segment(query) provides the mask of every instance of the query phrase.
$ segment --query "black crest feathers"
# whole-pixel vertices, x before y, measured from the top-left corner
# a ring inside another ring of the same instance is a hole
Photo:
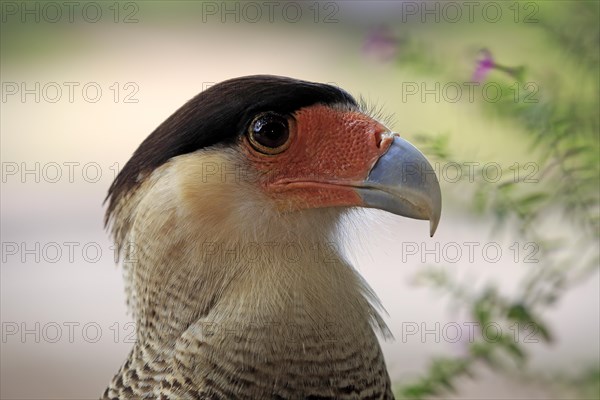
[[[353,97],[343,90],[331,85],[309,82],[285,77],[265,75],[256,75],[232,79],[219,83],[200,93],[190,100],[169,117],[148,136],[137,149],[110,186],[106,199],[108,206],[105,217],[105,224],[108,224],[112,214],[120,200],[140,184],[143,177],[175,156],[189,153],[219,143],[232,143],[241,135],[254,115],[261,112],[274,111],[284,115],[290,115],[301,108],[319,103],[326,104],[338,104],[356,107],[357,104]]]

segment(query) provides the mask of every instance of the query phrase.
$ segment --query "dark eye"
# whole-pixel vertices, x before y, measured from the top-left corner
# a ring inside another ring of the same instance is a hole
[[[275,113],[263,113],[254,118],[249,127],[248,131],[248,135],[250,142],[255,149],[266,154],[277,154],[285,150],[289,145],[290,136],[288,122],[287,118]]]

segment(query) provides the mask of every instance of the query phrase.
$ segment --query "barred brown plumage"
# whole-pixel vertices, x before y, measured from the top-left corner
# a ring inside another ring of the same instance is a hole
[[[123,260],[129,306],[137,323],[137,341],[129,356],[104,393],[103,399],[161,398],[166,399],[393,399],[390,381],[376,333],[389,334],[377,310],[380,303],[366,283],[333,245],[339,220],[352,206],[375,207],[413,218],[430,219],[433,231],[439,219],[441,202],[437,180],[421,154],[374,119],[364,114],[349,94],[335,87],[273,76],[253,76],[226,81],[198,95],[161,125],[138,149],[110,188],[107,219]],[[398,184],[386,171],[397,160],[422,164],[417,176]],[[247,138],[271,121],[275,121],[258,147]],[[263,147],[271,142],[283,147],[272,153]],[[251,129],[247,128],[263,114],[272,115]]]

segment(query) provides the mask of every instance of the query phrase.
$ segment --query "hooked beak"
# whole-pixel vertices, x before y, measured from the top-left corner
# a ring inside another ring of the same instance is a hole
[[[355,190],[362,199],[364,207],[381,209],[405,217],[430,221],[430,237],[434,234],[439,223],[441,212],[441,192],[439,183],[434,170],[423,154],[415,147],[407,141],[395,135],[393,141],[386,152],[378,159],[369,172],[367,179]]]

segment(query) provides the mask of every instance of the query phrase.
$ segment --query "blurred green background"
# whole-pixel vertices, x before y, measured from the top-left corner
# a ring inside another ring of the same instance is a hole
[[[418,222],[374,214],[347,249],[388,310],[387,320],[397,340],[382,344],[398,398],[599,399],[600,332],[599,231],[599,2],[571,1],[422,2],[418,1],[276,2],[1,2],[1,38],[2,278],[1,398],[97,398],[132,346],[123,338],[128,332],[121,275],[114,266],[110,244],[102,226],[102,201],[115,173],[147,135],[185,101],[212,84],[232,77],[254,74],[276,74],[339,85],[390,119],[390,127],[419,146],[438,169],[444,197],[444,213],[437,235],[426,247],[456,245],[466,253],[465,243],[497,244],[504,254],[497,262],[485,257],[439,257],[402,253],[407,244],[425,245],[427,228]],[[429,336],[407,335],[407,325],[428,327],[467,322],[502,326],[502,335],[492,340],[476,329],[474,340],[454,342]],[[67,242],[98,245],[103,254],[95,262],[83,256],[52,258],[25,256],[22,249]],[[103,329],[96,343],[77,330],[70,342],[64,322],[95,323]],[[44,336],[43,328],[54,322],[63,327],[63,336],[53,343]],[[24,328],[39,332],[40,341],[32,334],[22,336]]]

